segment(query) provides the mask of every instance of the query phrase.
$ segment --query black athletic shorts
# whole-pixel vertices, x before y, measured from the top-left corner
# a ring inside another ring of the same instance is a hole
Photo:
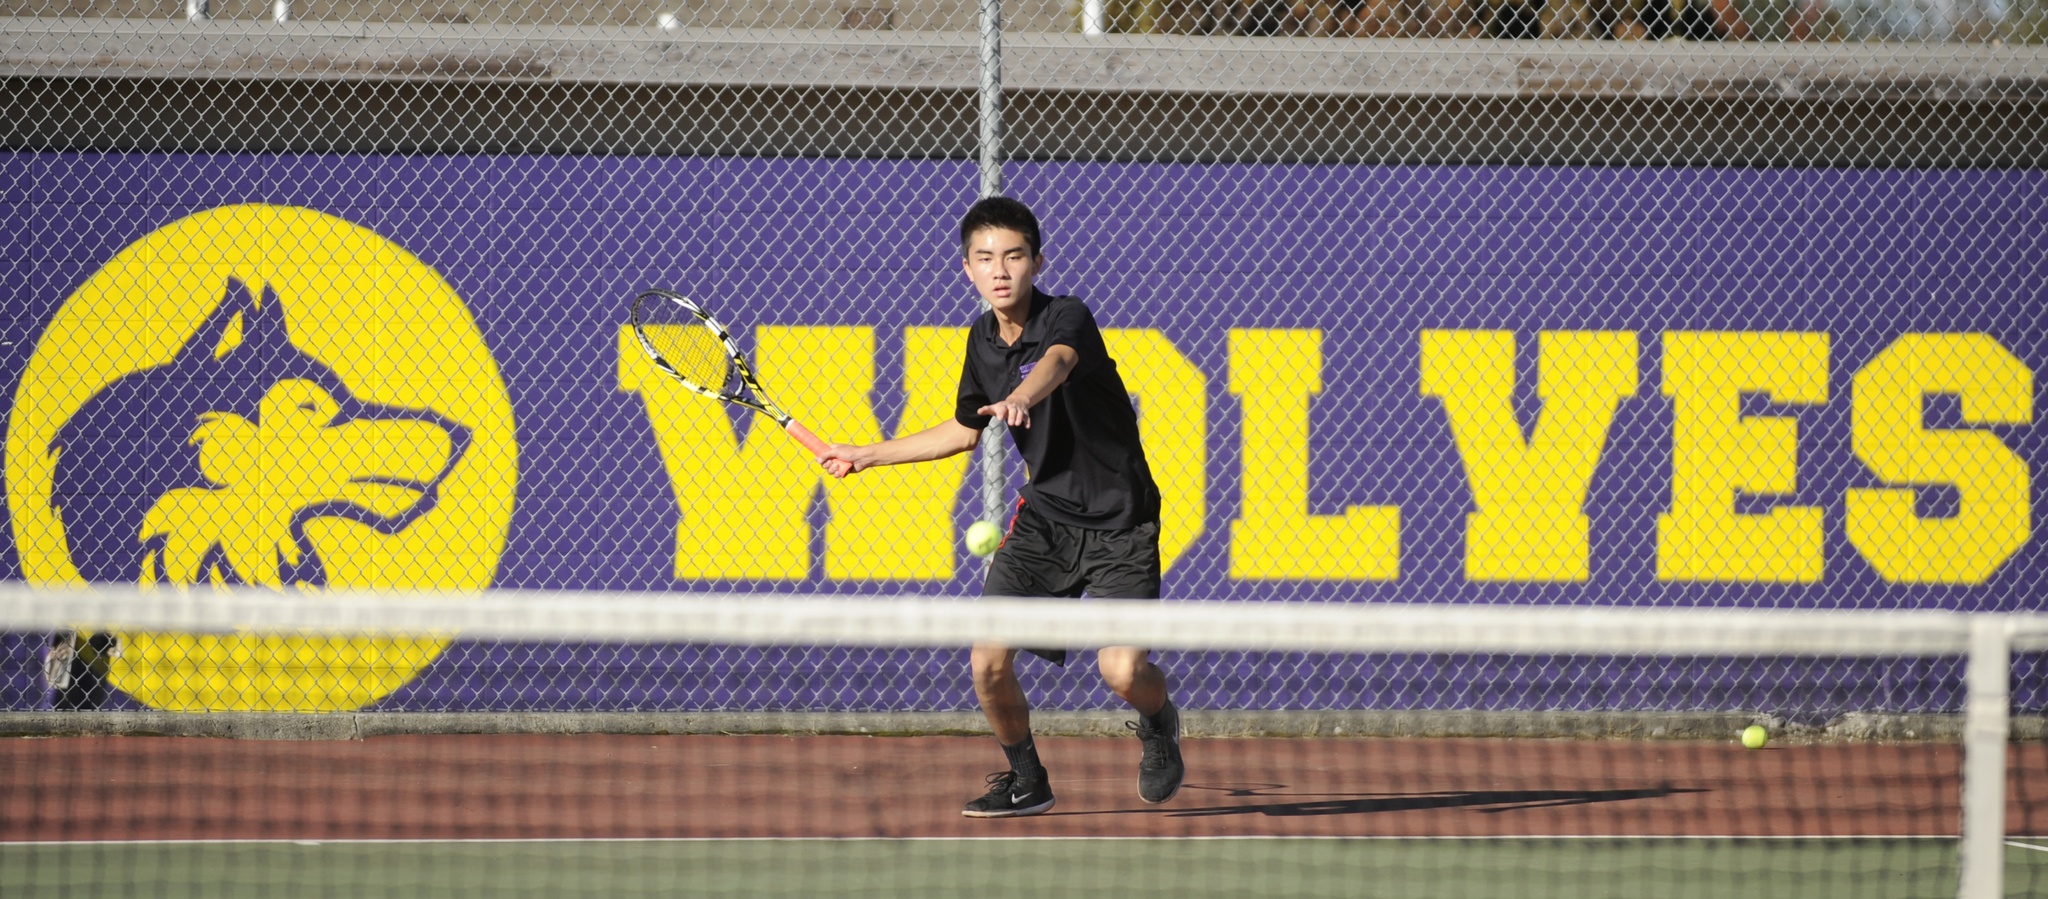
[[[983,587],[984,596],[1128,599],[1158,599],[1161,595],[1161,566],[1158,544],[1159,525],[1155,520],[1122,530],[1099,530],[1067,525],[1045,518],[1020,499],[1004,539],[991,562]],[[1032,653],[1064,666],[1067,650],[1027,649]]]

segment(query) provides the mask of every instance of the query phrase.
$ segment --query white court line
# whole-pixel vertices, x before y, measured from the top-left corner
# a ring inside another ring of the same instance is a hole
[[[2020,842],[2008,840],[2006,846],[2025,849],[2042,852],[2048,852],[2048,846]]]
[[[1666,842],[1713,840],[1722,841],[1824,841],[1957,840],[1954,834],[1862,835],[1611,835],[1419,836],[1370,835],[1346,836],[1311,835],[1111,836],[869,837],[753,837],[731,838],[695,837],[589,838],[350,839],[116,840],[14,841],[0,842],[0,852],[12,847],[89,846],[111,846],[396,845],[556,844],[563,843],[616,844],[635,843],[812,843],[863,842],[892,843],[927,842],[1036,842],[1259,841],[1406,842],[1435,841],[1480,842],[1538,841],[1603,841]],[[2048,847],[2013,843],[2026,848],[2048,851]]]

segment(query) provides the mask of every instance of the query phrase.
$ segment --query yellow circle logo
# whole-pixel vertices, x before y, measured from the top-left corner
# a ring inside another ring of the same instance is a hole
[[[434,270],[378,234],[331,216],[298,208],[248,205],[215,209],[175,221],[122,250],[69,297],[43,332],[25,371],[8,421],[6,493],[24,574],[34,584],[259,585],[285,589],[481,589],[491,585],[509,530],[518,463],[512,411],[501,375],[465,303]],[[359,708],[406,684],[445,647],[445,641],[128,634],[106,670],[111,684],[152,707],[173,710],[333,711]]]

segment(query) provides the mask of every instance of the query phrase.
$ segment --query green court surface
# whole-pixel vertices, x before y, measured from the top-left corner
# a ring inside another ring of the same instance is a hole
[[[949,895],[1042,897],[1046,895],[1516,897],[1730,897],[1842,897],[1846,899],[1953,896],[1957,887],[1953,839],[1317,839],[1093,839],[748,840],[395,842],[59,843],[0,845],[0,895],[203,897],[247,896],[558,895]],[[2015,841],[2007,852],[2007,896],[2048,896],[2048,850],[2048,841]]]

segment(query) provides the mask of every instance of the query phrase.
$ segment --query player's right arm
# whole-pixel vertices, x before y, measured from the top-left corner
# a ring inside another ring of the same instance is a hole
[[[850,472],[859,472],[874,467],[936,460],[972,450],[978,443],[981,432],[951,419],[914,434],[865,445],[829,444],[821,461],[840,460],[848,464]]]
[[[977,445],[990,418],[979,410],[990,404],[991,398],[982,386],[973,364],[972,339],[970,335],[966,340],[953,418],[916,433],[867,445],[829,444],[818,460],[830,469],[837,464],[845,467],[847,474],[878,466],[931,461],[970,451]]]

